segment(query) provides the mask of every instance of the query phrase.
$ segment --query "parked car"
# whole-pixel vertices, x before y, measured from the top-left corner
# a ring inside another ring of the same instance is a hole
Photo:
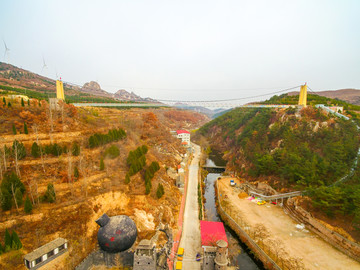
[[[184,260],[183,259],[184,252],[184,248],[180,247],[178,250],[177,256],[177,260],[180,261]]]
[[[230,181],[230,186],[235,186],[236,184],[232,178]]]
[[[262,205],[266,204],[266,201],[263,201],[261,200],[257,202],[258,205]]]

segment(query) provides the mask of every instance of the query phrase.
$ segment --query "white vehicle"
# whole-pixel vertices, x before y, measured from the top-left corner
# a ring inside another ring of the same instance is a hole
[[[235,186],[236,184],[232,178],[230,181],[230,186]]]

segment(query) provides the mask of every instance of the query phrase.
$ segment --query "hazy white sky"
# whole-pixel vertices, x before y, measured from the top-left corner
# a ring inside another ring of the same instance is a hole
[[[307,82],[314,91],[347,88],[360,88],[360,0],[303,0],[299,1],[261,0],[188,0],[174,1],[170,0],[64,1],[32,1],[0,0],[0,35],[10,49],[10,63],[52,78],[56,78],[56,72],[66,81],[82,84],[92,80],[98,81],[102,88],[110,92],[123,88],[144,97],[148,96],[159,99],[206,100],[244,97],[272,92]],[[4,55],[5,49],[2,43],[0,61],[5,62]],[[48,67],[42,72],[43,56]]]

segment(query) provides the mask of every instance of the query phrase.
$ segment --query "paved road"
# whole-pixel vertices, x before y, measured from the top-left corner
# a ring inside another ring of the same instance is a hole
[[[195,258],[196,254],[201,252],[200,222],[198,218],[199,214],[197,198],[198,176],[200,153],[200,147],[193,144],[195,150],[194,157],[189,168],[189,176],[184,215],[183,230],[180,242],[180,247],[184,247],[183,269],[189,269],[193,270],[200,269],[200,262],[196,262]]]

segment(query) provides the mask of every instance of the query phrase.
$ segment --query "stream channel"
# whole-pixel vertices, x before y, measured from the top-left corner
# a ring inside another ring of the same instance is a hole
[[[242,270],[247,269],[245,270],[265,269],[261,262],[257,261],[245,244],[242,243],[234,232],[229,227],[225,226],[225,229],[229,245],[229,250],[230,266],[237,266],[238,269]],[[205,204],[204,204],[206,216],[206,220],[211,221],[222,221],[218,215],[215,205],[215,195],[214,184],[216,180],[221,174],[217,173],[209,173],[205,180],[205,192],[204,196],[206,200]],[[219,158],[219,155],[211,153],[206,161],[206,166],[225,166],[226,162]]]

